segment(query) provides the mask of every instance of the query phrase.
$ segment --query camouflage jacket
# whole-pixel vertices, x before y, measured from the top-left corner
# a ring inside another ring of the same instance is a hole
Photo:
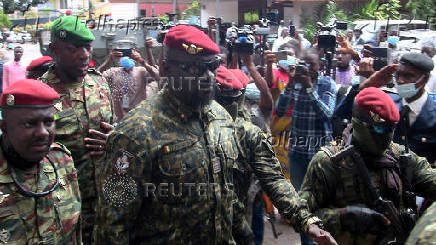
[[[271,199],[273,203],[277,208],[286,218],[290,219],[295,230],[300,232],[305,231],[307,222],[313,215],[309,213],[306,203],[300,199],[292,184],[283,175],[280,164],[275,154],[271,141],[266,134],[261,129],[250,122],[238,117],[235,120],[237,131],[237,137],[238,149],[240,153],[238,159],[235,170],[235,174],[245,175],[249,178],[248,172],[252,171],[260,182],[262,188]],[[249,187],[243,184],[242,186],[237,186],[236,190],[239,199],[244,200]]]
[[[340,209],[350,205],[362,205],[371,208],[373,200],[369,200],[369,190],[364,184],[362,179],[351,156],[348,156],[336,163],[331,160],[331,156],[335,152],[331,152],[330,147],[325,147],[312,158],[305,176],[300,194],[302,198],[306,199],[312,211],[322,219],[327,229],[335,238],[338,244],[370,244],[375,241],[376,236],[369,234],[352,234],[347,231],[343,230],[340,217]],[[406,163],[401,163],[401,177],[398,181],[400,190],[396,191],[394,194],[399,197],[400,202],[396,202],[390,198],[387,198],[397,204],[397,208],[401,210],[404,209],[403,191],[407,187],[403,177],[407,176],[412,191],[420,196],[436,198],[436,170],[431,168],[426,159],[411,152],[411,159]],[[373,162],[373,167],[368,167],[368,171],[376,187],[384,198],[386,187],[381,185],[382,179],[385,179],[381,165],[383,162]],[[404,150],[404,147],[391,142],[389,159],[391,156],[399,161],[399,157]],[[341,151],[345,146],[337,146],[333,145],[337,152]],[[388,158],[385,153],[384,159]],[[369,164],[366,159],[364,163]]]
[[[26,188],[32,191],[46,191],[52,187],[56,181],[55,171],[50,163],[51,160],[57,170],[60,184],[56,190],[43,197],[36,198],[24,196],[18,192],[18,188],[14,182],[8,168],[8,163],[0,150],[0,244],[82,244],[80,224],[81,202],[77,177],[77,173],[73,161],[66,148],[57,144],[53,144],[48,154],[39,164],[38,169],[39,173],[26,173],[24,170],[14,169],[14,175],[18,182]]]
[[[433,203],[426,211],[423,215],[418,221],[411,233],[405,245],[427,245],[436,243],[436,203]]]
[[[92,70],[86,75],[82,83],[70,84],[62,83],[55,73],[52,66],[40,79],[52,87],[59,93],[61,98],[59,103],[55,104],[56,112],[55,118],[56,132],[55,140],[62,143],[70,150],[76,166],[78,170],[79,182],[82,193],[82,198],[85,200],[96,196],[94,177],[95,172],[100,167],[94,165],[103,159],[92,158],[85,148],[84,138],[88,136],[89,129],[100,130],[100,122],[106,122],[112,124],[114,120],[112,106],[110,90],[104,78],[98,73]]]
[[[97,210],[96,244],[234,244],[232,236],[232,205],[236,200],[233,191],[232,168],[237,156],[233,122],[229,114],[217,103],[213,101],[198,112],[188,109],[165,89],[156,95],[142,102],[125,116],[108,139],[107,153],[101,177],[102,192],[99,196],[99,204]]]

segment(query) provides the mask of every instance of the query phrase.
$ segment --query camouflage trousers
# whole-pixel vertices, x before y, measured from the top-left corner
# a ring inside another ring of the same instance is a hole
[[[96,190],[95,174],[94,163],[91,161],[87,161],[77,165],[79,186],[81,195],[82,203],[82,236],[83,244],[93,244],[93,231],[95,223],[95,219],[97,199]]]

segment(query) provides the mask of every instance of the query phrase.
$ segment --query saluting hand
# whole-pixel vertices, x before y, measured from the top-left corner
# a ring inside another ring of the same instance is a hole
[[[92,129],[89,130],[89,134],[90,138],[84,138],[85,144],[86,149],[90,152],[90,155],[94,156],[98,156],[103,155],[105,151],[106,143],[108,137],[114,130],[114,126],[110,124],[105,122],[101,122],[100,125],[101,131]]]

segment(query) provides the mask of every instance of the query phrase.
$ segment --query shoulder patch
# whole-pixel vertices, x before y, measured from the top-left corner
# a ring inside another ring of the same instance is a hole
[[[117,158],[115,163],[114,164],[115,169],[118,174],[125,174],[127,173],[130,166],[130,165],[134,163],[134,159],[135,159],[134,155],[127,151],[121,150],[119,150],[117,154]]]
[[[56,151],[61,151],[65,152],[68,156],[71,156],[71,152],[68,150],[66,146],[59,142],[57,142],[53,143],[50,147],[50,151],[54,150],[54,151],[58,150]]]
[[[102,76],[102,73],[97,70],[93,67],[92,68],[88,68],[88,73],[94,74],[95,75]]]

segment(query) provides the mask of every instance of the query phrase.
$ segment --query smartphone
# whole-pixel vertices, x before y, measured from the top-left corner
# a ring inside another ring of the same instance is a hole
[[[116,49],[116,51],[122,52],[124,58],[125,57],[130,57],[132,53],[132,49]]]
[[[287,52],[285,51],[280,51],[276,52],[272,52],[276,55],[278,61],[283,60],[287,60]]]
[[[294,38],[295,34],[295,29],[296,31],[295,25],[290,25],[289,28],[289,36],[293,38]]]
[[[390,64],[392,64],[392,59],[391,50],[390,48],[382,47],[365,47],[370,51],[376,56],[374,59],[374,65],[373,63],[374,70],[376,70],[377,71]]]

